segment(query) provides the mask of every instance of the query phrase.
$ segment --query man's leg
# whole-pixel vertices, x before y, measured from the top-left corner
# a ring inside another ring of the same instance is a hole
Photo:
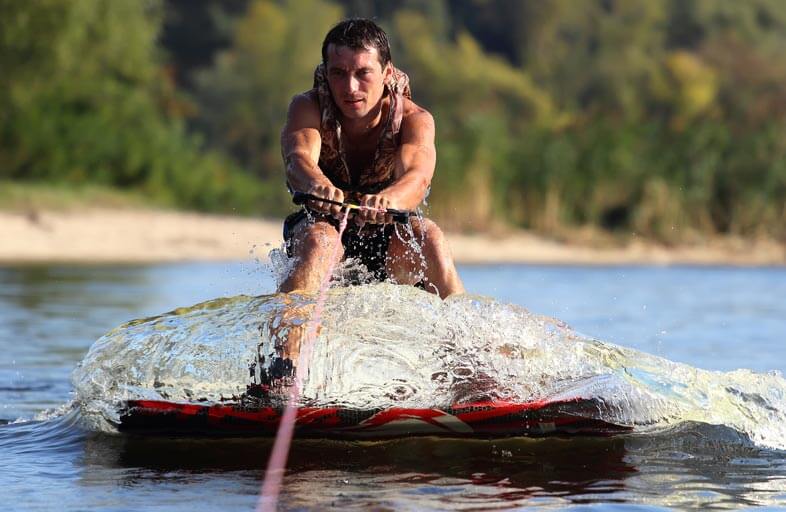
[[[331,257],[338,246],[342,245],[336,228],[327,220],[319,219],[313,222],[304,219],[295,226],[293,235],[290,241],[292,245],[292,254],[295,259],[295,265],[285,280],[280,285],[277,291],[282,292],[300,291],[310,293],[318,292],[322,281],[327,272],[331,272]],[[343,258],[343,247],[339,247],[339,256]]]
[[[438,294],[442,298],[465,291],[457,272],[445,236],[437,225],[429,219],[416,219],[411,219],[412,233],[407,229],[397,226],[396,231],[391,237],[387,254],[386,270],[389,276],[398,283],[415,285],[423,276],[426,291]]]
[[[294,265],[290,273],[277,290],[284,293],[295,291],[309,293],[317,293],[326,274],[331,271],[331,258],[338,244],[339,256],[343,257],[343,248],[336,229],[332,224],[322,218],[312,222],[304,218],[294,228],[291,240]],[[289,359],[295,366],[308,325],[308,321],[313,314],[313,303],[305,307],[290,307],[285,310],[275,327],[271,329],[270,335],[280,357],[284,360]]]

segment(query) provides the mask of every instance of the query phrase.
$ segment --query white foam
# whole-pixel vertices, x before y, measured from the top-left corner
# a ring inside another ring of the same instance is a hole
[[[587,412],[601,419],[633,426],[642,431],[664,429],[686,420],[730,426],[762,445],[786,449],[786,381],[778,374],[758,374],[744,370],[725,373],[705,371],[577,334],[559,321],[536,315],[518,306],[502,304],[485,297],[465,295],[444,300],[412,287],[381,284],[331,289],[301,400],[308,404],[369,408],[392,406],[437,407],[483,399],[519,400],[579,396],[597,398],[597,410]],[[98,340],[74,373],[73,380],[82,415],[99,416],[102,422],[116,423],[119,404],[133,398],[218,402],[242,394],[250,382],[249,366],[263,356],[267,365],[275,351],[272,337],[284,314],[297,307],[307,311],[314,297],[281,294],[216,300],[123,325]]]

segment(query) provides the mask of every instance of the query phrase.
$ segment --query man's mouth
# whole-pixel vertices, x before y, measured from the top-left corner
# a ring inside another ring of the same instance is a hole
[[[363,99],[361,98],[359,99],[345,99],[345,103],[347,103],[351,105],[357,105],[363,102]]]

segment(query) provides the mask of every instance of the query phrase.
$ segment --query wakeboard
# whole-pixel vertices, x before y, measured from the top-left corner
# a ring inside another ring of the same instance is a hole
[[[521,436],[530,437],[561,436],[608,436],[632,431],[631,426],[609,422],[598,418],[599,404],[596,398],[573,398],[566,399],[533,401],[521,403],[491,401],[459,404],[438,408],[416,408],[394,407],[364,410],[339,407],[303,407],[298,409],[295,434],[300,437],[359,439],[376,439],[417,436],[484,438]],[[272,436],[276,433],[284,407],[214,404],[183,403],[155,400],[129,400],[122,407],[119,430],[127,432],[184,433],[218,435]]]

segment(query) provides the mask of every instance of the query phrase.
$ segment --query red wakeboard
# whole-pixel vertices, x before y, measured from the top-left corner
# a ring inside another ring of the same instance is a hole
[[[394,407],[366,410],[337,407],[303,407],[298,410],[295,434],[300,437],[367,439],[418,436],[466,437],[504,437],[517,436],[540,437],[555,435],[585,435],[608,436],[632,431],[632,427],[608,422],[597,418],[599,409],[597,400],[582,398],[571,398],[552,401],[544,400],[520,403],[506,402],[480,402],[463,404],[442,408],[404,408]],[[281,407],[183,403],[149,400],[129,400],[121,412],[120,430],[131,432],[190,433],[218,435],[238,435],[271,436],[275,435],[283,411]]]

